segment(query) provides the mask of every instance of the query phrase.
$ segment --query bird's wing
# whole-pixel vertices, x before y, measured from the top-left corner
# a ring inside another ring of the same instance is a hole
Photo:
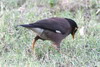
[[[40,28],[52,31],[58,33],[62,32],[60,33],[65,34],[67,31],[69,26],[69,22],[67,20],[61,19],[55,19],[49,18],[51,19],[46,19],[38,21],[34,23],[23,25],[19,25],[21,26],[29,28]]]
[[[64,22],[56,20],[48,19],[50,20],[44,19],[46,20],[41,20],[36,22],[36,23],[29,24],[31,28],[32,27],[40,28],[52,31],[57,33],[57,32],[61,33],[60,32],[63,34],[65,34],[67,30],[67,27],[68,23],[65,23],[68,21]]]

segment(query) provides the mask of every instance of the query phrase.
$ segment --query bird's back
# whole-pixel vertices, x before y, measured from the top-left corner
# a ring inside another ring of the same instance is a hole
[[[62,34],[64,34],[69,30],[67,29],[71,29],[71,25],[70,24],[66,19],[62,18],[59,18],[55,17],[53,18],[45,19],[37,21],[37,22],[29,24],[31,25],[35,27],[36,27],[49,30],[55,32],[57,31],[55,30],[61,31]]]

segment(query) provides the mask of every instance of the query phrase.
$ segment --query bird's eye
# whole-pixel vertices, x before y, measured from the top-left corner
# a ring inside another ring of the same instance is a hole
[[[74,32],[76,32],[78,28],[76,26]]]
[[[79,28],[75,27],[75,31],[76,30]]]

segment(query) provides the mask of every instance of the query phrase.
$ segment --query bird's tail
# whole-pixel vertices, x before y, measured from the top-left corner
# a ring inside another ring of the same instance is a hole
[[[33,28],[33,26],[28,24],[24,24],[20,25],[16,25],[15,27],[17,31],[19,29],[17,28],[21,26],[29,29]]]
[[[20,26],[28,28],[32,28],[34,26],[29,24],[28,24],[25,24],[21,25],[17,25]]]
[[[19,25],[17,26],[21,26],[29,29],[33,31],[39,35],[41,35],[44,30],[40,28],[35,27],[34,25],[28,24],[22,24],[24,25]]]

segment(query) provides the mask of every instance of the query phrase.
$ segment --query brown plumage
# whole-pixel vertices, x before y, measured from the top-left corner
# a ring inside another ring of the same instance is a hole
[[[74,34],[75,34],[78,28],[76,22],[71,19],[66,18],[62,18],[54,17],[52,18],[40,20],[34,23],[28,24],[24,24],[19,26],[25,27],[29,29],[30,29],[36,33],[37,33],[37,35],[34,40],[33,43],[33,47],[34,49],[35,42],[39,39],[45,40],[49,40],[52,41],[55,46],[56,46],[57,50],[60,50],[60,44],[63,39],[70,34],[73,36],[74,39]]]

